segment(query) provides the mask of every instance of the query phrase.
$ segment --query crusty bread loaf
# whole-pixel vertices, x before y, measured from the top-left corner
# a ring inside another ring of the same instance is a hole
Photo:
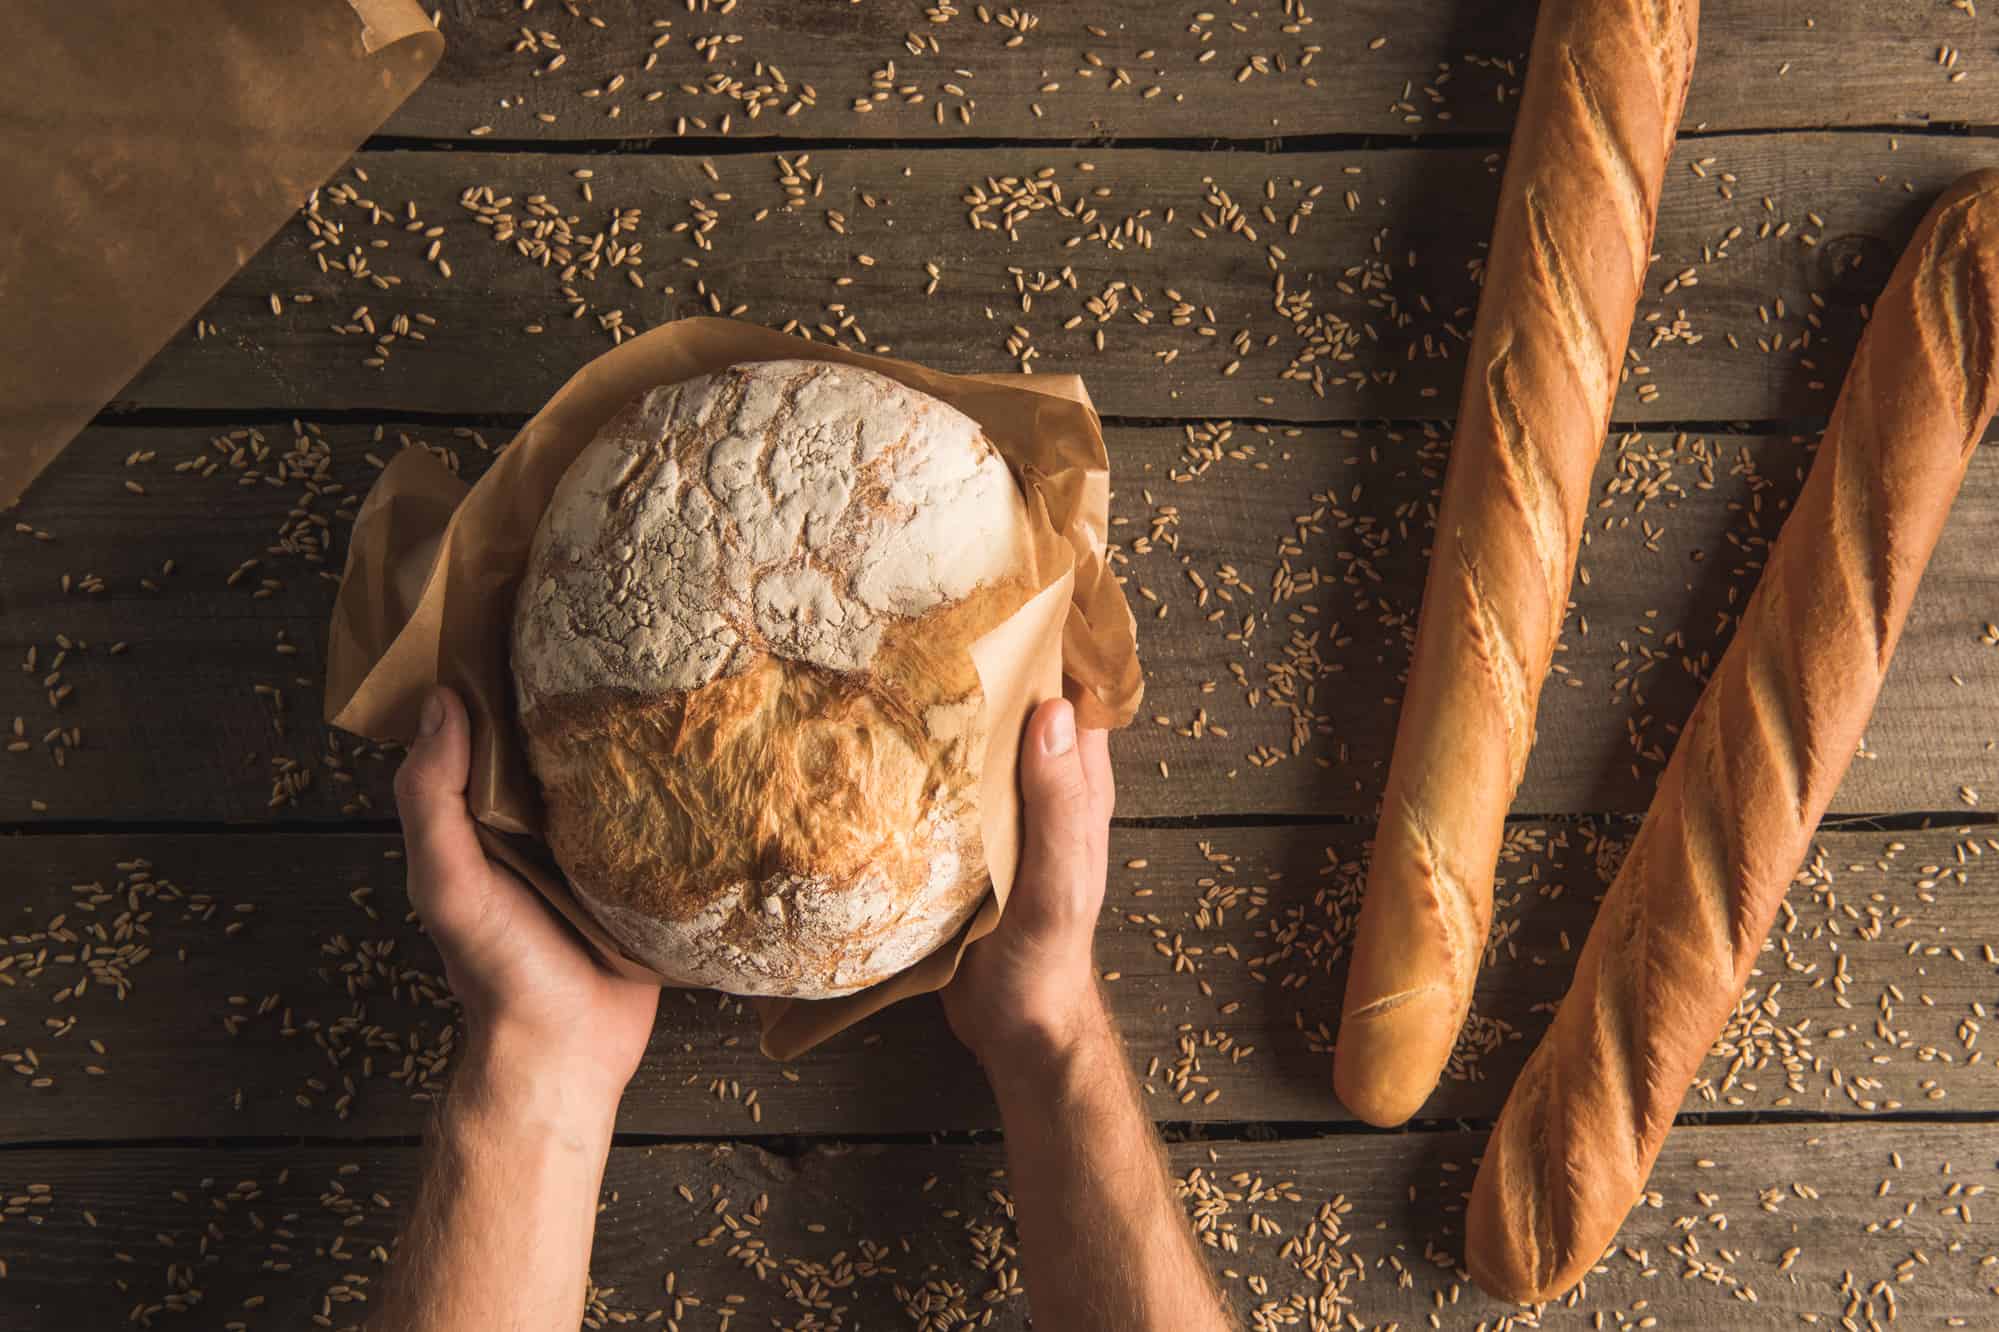
[[[977,795],[985,748],[981,687],[966,648],[1022,605],[1033,589],[1027,508],[1010,470],[972,419],[874,372],[818,360],[749,364],[649,393],[606,426],[565,473],[540,524],[516,608],[512,663],[529,754],[546,799],[546,837],[580,899],[633,956],[677,980],[741,993],[825,997],[852,992],[907,968],[956,933],[988,890]]]
[[[1999,170],[1964,178],[1931,209],[1876,305],[1802,494],[1782,530],[1733,639],[1680,737],[1639,834],[1604,900],[1554,1022],[1515,1083],[1478,1172],[1468,1215],[1467,1265],[1487,1292],[1524,1302],[1552,1299],[1581,1279],[1602,1255],[1640,1193],[1698,1066],[1737,1002],[1787,888],[1860,741],[1907,612],[1972,453],[1999,404]]]
[[[1698,0],[1543,0],[1498,208],[1408,679],[1348,980],[1335,1060],[1335,1090],[1355,1115],[1385,1127],[1408,1119],[1432,1091],[1465,1020],[1490,921],[1493,877],[1508,808],[1531,747],[1538,697],[1556,645],[1576,558],[1594,463],[1601,451],[1651,243],[1656,206],[1692,69]]]

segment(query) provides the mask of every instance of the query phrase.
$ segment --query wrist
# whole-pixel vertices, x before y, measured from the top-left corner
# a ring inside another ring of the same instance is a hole
[[[515,1125],[558,1134],[563,1140],[581,1145],[601,1141],[608,1146],[625,1081],[600,1068],[549,1054],[544,1048],[524,1044],[500,1030],[474,1034],[452,1078],[447,1106],[456,1114],[489,1125]]]
[[[1115,1050],[1116,1042],[1111,1019],[1093,980],[1081,987],[1074,1003],[1054,1012],[1025,1016],[990,1037],[973,1051],[997,1088],[1003,1080],[1010,1085],[1029,1080],[1044,1084],[1060,1078],[1062,1071],[1091,1063],[1107,1044]]]

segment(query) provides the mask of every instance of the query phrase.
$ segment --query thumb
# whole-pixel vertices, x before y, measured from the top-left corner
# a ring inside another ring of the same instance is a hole
[[[394,788],[407,848],[411,894],[417,908],[428,917],[442,905],[456,885],[477,881],[485,863],[464,798],[470,767],[470,731],[463,705],[452,690],[437,687],[424,701],[418,733],[397,773]]]
[[[1031,717],[1021,752],[1020,781],[1024,806],[1025,838],[1020,877],[1036,893],[1061,888],[1087,875],[1097,826],[1083,755],[1078,745],[1073,707],[1059,698],[1042,703]]]

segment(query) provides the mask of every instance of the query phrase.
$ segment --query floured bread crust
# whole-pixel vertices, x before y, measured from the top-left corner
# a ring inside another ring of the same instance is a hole
[[[547,803],[549,844],[582,900],[632,955],[683,980],[740,993],[826,998],[868,986],[920,960],[962,927],[987,889],[976,792],[986,741],[969,644],[1018,609],[1033,589],[1026,509],[1010,471],[970,417],[873,372],[813,360],[749,364],[650,393],[612,420],[569,467],[542,518],[517,603],[512,658],[521,719]]]

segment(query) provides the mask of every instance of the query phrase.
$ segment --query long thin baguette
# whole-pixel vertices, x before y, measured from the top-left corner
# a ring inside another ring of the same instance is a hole
[[[1690,78],[1696,43],[1698,0],[1543,0],[1498,208],[1404,702],[1349,977],[1335,1061],[1335,1090],[1354,1114],[1383,1127],[1407,1120],[1435,1086],[1467,1014],[1492,910],[1492,882],[1506,815],[1531,747],[1537,702],[1557,641],[1574,568],[1594,465],[1603,445],[1634,311],[1648,263],[1657,203]]]
[[[1515,1083],[1477,1175],[1468,1217],[1467,1264],[1487,1292],[1523,1302],[1552,1299],[1580,1280],[1603,1254],[1642,1188],[1698,1066],[1735,1006],[1790,882],[1859,743],[1919,581],[1975,447],[1999,406],[1999,170],[1963,178],[1934,205],[1893,273],[1865,332],[1808,479],[1722,661],[1682,733],[1639,834],[1604,900],[1556,1019]]]

